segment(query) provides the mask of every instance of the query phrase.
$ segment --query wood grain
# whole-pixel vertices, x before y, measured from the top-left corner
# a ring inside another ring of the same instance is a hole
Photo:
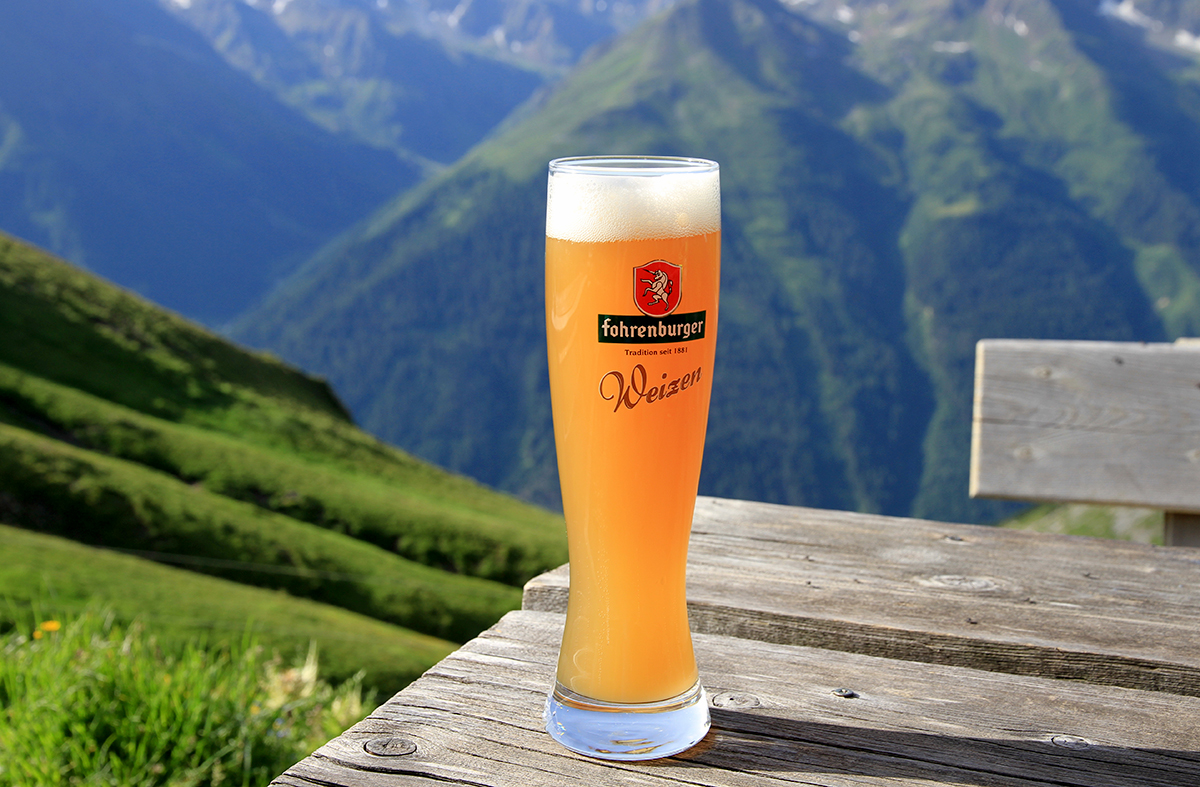
[[[275,780],[286,787],[462,784],[501,787],[560,787],[564,785],[613,785],[743,787],[766,785],[962,785],[966,787],[1177,787],[1200,783],[1200,699],[1111,687],[1016,676],[700,634],[695,637],[701,675],[710,695],[714,729],[699,747],[679,757],[640,764],[604,763],[568,753],[542,730],[541,708],[552,680],[563,617],[553,613],[514,611],[359,723]],[[387,750],[396,739],[414,744],[411,755],[377,756],[367,749]],[[837,696],[838,688],[852,689],[853,697]]]
[[[1200,513],[1200,343],[1157,344],[1028,340],[983,340],[977,346],[970,484],[971,496],[1048,501],[1072,501],[1150,507],[1172,511]]]
[[[1200,696],[1200,550],[1157,547],[1121,542],[701,497],[698,501],[689,556],[689,611],[694,631],[730,635],[764,642],[804,645],[913,661]],[[533,579],[525,588],[524,609],[564,612],[570,572],[566,566]]]

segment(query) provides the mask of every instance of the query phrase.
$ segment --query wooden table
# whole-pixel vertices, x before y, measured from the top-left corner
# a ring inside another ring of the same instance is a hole
[[[709,693],[714,730],[698,748],[674,758],[639,764],[604,763],[569,753],[542,731],[541,707],[553,679],[567,582],[566,568],[538,577],[527,585],[524,605],[428,672],[365,719],[275,780],[276,785],[573,785],[751,786],[768,785],[894,785],[1200,787],[1200,549],[1168,548],[830,511],[700,498],[689,560],[689,604],[702,680]]]

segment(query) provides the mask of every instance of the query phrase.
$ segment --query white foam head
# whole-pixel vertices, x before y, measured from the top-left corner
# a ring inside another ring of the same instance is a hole
[[[568,241],[587,242],[687,237],[720,230],[720,200],[719,169],[717,163],[696,159],[617,157],[595,157],[552,161],[550,169],[546,229],[547,236]]]

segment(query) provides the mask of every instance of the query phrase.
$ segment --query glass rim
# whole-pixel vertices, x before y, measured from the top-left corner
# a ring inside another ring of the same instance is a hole
[[[671,174],[708,173],[719,171],[718,163],[708,159],[689,157],[626,155],[600,155],[596,156],[576,156],[559,158],[549,161],[550,174],[565,173],[588,175],[651,176]]]

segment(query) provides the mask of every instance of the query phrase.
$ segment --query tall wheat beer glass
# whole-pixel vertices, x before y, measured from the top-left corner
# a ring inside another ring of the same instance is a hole
[[[546,703],[545,723],[551,735],[570,749],[596,757],[621,760],[653,759],[677,753],[699,742],[710,728],[707,702],[698,678],[685,604],[686,557],[706,430],[718,319],[720,226],[719,170],[715,162],[680,158],[599,157],[552,160],[549,173],[546,255],[546,322],[554,427],[569,550],[570,594],[556,683]]]

